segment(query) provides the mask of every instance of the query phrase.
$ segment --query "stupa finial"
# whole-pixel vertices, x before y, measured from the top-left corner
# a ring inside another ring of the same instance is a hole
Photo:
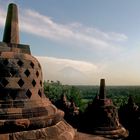
[[[19,33],[18,18],[18,10],[16,4],[12,3],[10,3],[8,7],[7,17],[6,19],[4,33],[3,38],[3,42],[10,43],[19,44]]]
[[[105,79],[101,79],[100,81],[100,85],[99,98],[101,99],[105,99],[106,98],[105,87]]]

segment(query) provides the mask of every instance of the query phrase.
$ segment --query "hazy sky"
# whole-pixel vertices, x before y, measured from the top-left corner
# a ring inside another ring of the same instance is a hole
[[[106,78],[106,84],[111,85],[140,85],[140,14],[140,0],[0,0],[0,38],[3,39],[3,31],[6,15],[7,7],[9,3],[13,2],[18,5],[20,30],[20,44],[29,44],[33,55],[38,58],[42,66],[45,80],[58,80],[65,84],[78,84],[95,85],[99,84],[99,80],[102,78]]]

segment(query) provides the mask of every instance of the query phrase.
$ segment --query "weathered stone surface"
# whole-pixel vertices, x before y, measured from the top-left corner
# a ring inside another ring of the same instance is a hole
[[[89,134],[81,133],[78,132],[76,135],[74,140],[111,140],[109,138],[101,137],[102,136],[93,135]]]
[[[43,80],[41,67],[38,61],[35,57],[31,56],[30,49],[28,45],[19,44],[18,19],[17,6],[14,4],[10,4],[7,15],[3,39],[3,42],[0,42],[0,102],[0,140],[60,140],[64,140],[63,136],[67,140],[73,140],[75,134],[75,130],[68,124],[63,120],[64,113],[56,108],[45,96],[43,90]]]
[[[40,129],[25,131],[12,133],[6,134],[0,134],[0,140],[72,140],[74,139],[76,130],[75,130],[69,125],[64,121],[61,121],[56,124],[56,125]]]

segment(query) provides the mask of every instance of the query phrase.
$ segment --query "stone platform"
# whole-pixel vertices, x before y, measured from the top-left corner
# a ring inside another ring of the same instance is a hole
[[[105,138],[100,136],[94,135],[83,133],[78,132],[76,135],[74,140],[110,140],[112,139]]]
[[[33,130],[28,131],[24,131],[12,133],[4,134],[0,134],[0,140],[70,140],[74,139],[76,130],[73,129],[68,123],[63,120],[59,122],[55,125],[49,127]]]

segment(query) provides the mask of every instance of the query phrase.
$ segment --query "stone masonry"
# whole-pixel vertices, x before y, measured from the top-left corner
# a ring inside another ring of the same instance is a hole
[[[48,98],[45,97],[43,90],[42,72],[41,67],[37,59],[31,55],[29,45],[24,45],[19,43],[19,41],[18,13],[17,6],[13,4],[9,4],[7,16],[3,38],[3,42],[0,42],[0,140],[43,140],[73,140],[75,135],[75,130],[63,119],[64,115],[64,112],[58,109],[50,102]]]

